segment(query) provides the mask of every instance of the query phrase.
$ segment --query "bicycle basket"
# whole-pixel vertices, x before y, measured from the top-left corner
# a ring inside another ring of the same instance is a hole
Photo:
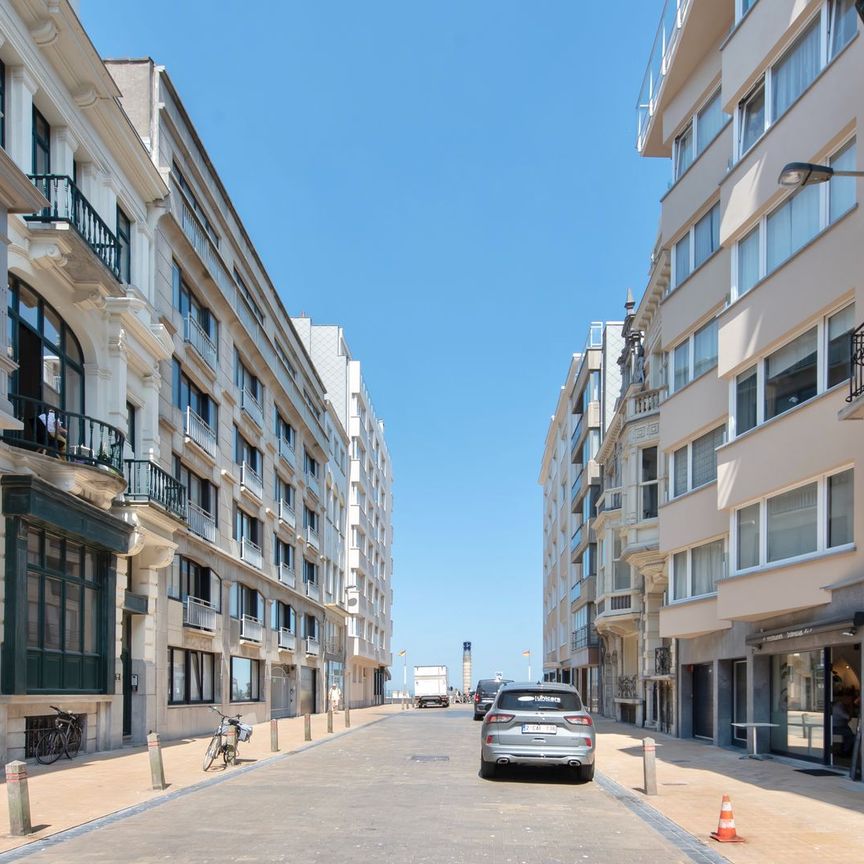
[[[251,739],[253,728],[251,725],[239,723],[237,725],[238,742],[247,742]]]

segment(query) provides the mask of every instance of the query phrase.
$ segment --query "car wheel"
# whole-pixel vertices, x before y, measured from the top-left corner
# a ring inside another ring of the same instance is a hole
[[[482,715],[476,714],[476,712],[473,716],[473,720],[476,721],[480,721],[483,719]]]
[[[493,779],[495,776],[497,767],[495,763],[484,760],[481,757],[480,772],[480,777],[484,779]]]
[[[594,779],[595,767],[593,763],[588,765],[581,765],[578,769],[578,777],[581,782],[590,782]]]

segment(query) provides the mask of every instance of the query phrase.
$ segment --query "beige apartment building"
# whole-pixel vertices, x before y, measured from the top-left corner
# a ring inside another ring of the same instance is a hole
[[[631,326],[643,334],[644,363],[652,374],[622,395],[622,402],[653,392],[659,408],[656,475],[659,488],[656,551],[664,565],[644,574],[642,606],[657,607],[657,628],[643,624],[636,698],[650,702],[651,649],[669,647],[676,680],[675,729],[680,734],[846,768],[859,721],[864,623],[864,494],[861,324],[864,313],[864,223],[858,203],[862,188],[854,178],[840,176],[794,189],[777,183],[785,164],[802,160],[839,170],[860,170],[857,139],[864,110],[864,46],[852,0],[666,0],[638,104],[637,148],[642,156],[669,159],[672,177],[661,203],[660,230],[647,286]],[[617,478],[613,459],[604,464],[609,483]],[[637,471],[621,495],[636,493]],[[632,524],[621,548],[632,542]]]

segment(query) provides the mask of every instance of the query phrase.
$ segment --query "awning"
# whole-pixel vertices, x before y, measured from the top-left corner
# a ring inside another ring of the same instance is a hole
[[[769,644],[825,632],[830,632],[840,630],[849,631],[849,635],[854,635],[854,631],[858,628],[864,628],[864,611],[856,611],[854,615],[825,621],[808,623],[769,630],[762,630],[747,637],[745,641],[747,645],[759,647],[767,643]]]

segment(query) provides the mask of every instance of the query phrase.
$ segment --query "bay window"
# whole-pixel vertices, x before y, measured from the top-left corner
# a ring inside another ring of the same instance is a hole
[[[672,467],[672,497],[676,497],[716,480],[717,463],[715,450],[725,442],[725,426],[720,426],[673,452]]]
[[[718,353],[717,342],[717,319],[713,319],[672,350],[671,364],[673,373],[671,392],[677,392],[689,383],[716,366]]]
[[[642,519],[651,519],[657,517],[659,500],[658,491],[658,469],[657,446],[643,448],[640,452],[640,510]]]
[[[672,558],[672,577],[670,581],[673,600],[681,600],[715,594],[717,582],[726,576],[726,544],[722,538],[674,554]]]

